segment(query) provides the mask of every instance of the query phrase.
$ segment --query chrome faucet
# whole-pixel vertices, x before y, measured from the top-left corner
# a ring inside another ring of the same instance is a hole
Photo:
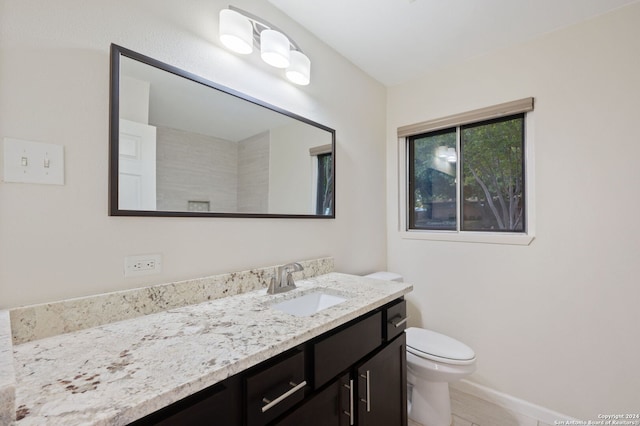
[[[297,287],[296,286],[291,273],[301,271],[304,269],[298,262],[286,264],[278,267],[275,274],[271,279],[267,292],[269,294],[275,294],[291,290]]]

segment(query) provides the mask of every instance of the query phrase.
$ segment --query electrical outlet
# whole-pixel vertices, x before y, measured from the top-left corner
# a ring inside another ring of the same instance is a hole
[[[162,270],[162,258],[161,254],[150,254],[148,255],[138,255],[125,257],[124,264],[124,277],[146,275],[160,273]]]

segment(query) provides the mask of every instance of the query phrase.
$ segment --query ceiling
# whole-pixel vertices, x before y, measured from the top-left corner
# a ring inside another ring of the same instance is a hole
[[[378,81],[387,86],[392,86],[414,79],[436,68],[454,64],[538,37],[546,33],[581,22],[639,0],[320,0],[268,0],[274,5]]]

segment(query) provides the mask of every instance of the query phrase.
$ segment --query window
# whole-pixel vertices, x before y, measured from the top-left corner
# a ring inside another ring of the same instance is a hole
[[[456,164],[457,160],[456,149],[457,133],[456,128],[410,137],[408,142],[409,156],[409,204],[410,208],[409,223],[409,229],[450,230],[457,230],[457,213]]]
[[[486,242],[501,242],[500,235],[505,239],[512,238],[515,244],[528,244],[533,237],[527,238],[531,228],[527,211],[530,186],[527,181],[528,173],[526,167],[527,152],[525,124],[527,120],[526,112],[533,110],[533,98],[523,100],[397,129],[398,133],[406,143],[406,188],[401,231],[414,235],[406,238],[415,238],[416,233],[424,235],[417,238]],[[497,109],[504,111],[505,105],[514,105],[506,114],[496,114]],[[443,233],[453,235],[453,238],[443,237]]]
[[[461,186],[462,214],[461,229],[465,231],[492,231],[525,232],[524,139],[524,113],[514,116],[460,127],[461,151]]]
[[[333,203],[333,182],[331,181],[332,173],[332,152],[317,155],[317,177],[316,200],[316,215],[325,215],[330,214],[333,210],[332,201]]]

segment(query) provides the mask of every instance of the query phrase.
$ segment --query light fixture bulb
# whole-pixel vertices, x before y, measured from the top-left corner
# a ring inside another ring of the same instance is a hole
[[[287,68],[290,64],[290,43],[287,37],[283,34],[275,30],[265,29],[260,34],[261,58],[268,64],[277,68]]]
[[[219,36],[221,41],[226,47],[235,52],[241,54],[250,54],[253,50],[253,27],[251,22],[243,15],[235,11],[228,9],[222,9],[219,15]]]
[[[457,156],[455,148],[451,148],[451,147],[447,149],[447,155],[446,157],[448,162],[453,163],[457,162]]]
[[[286,71],[286,77],[292,82],[299,85],[308,85],[310,82],[310,60],[303,52],[291,50],[290,53],[290,65]]]

